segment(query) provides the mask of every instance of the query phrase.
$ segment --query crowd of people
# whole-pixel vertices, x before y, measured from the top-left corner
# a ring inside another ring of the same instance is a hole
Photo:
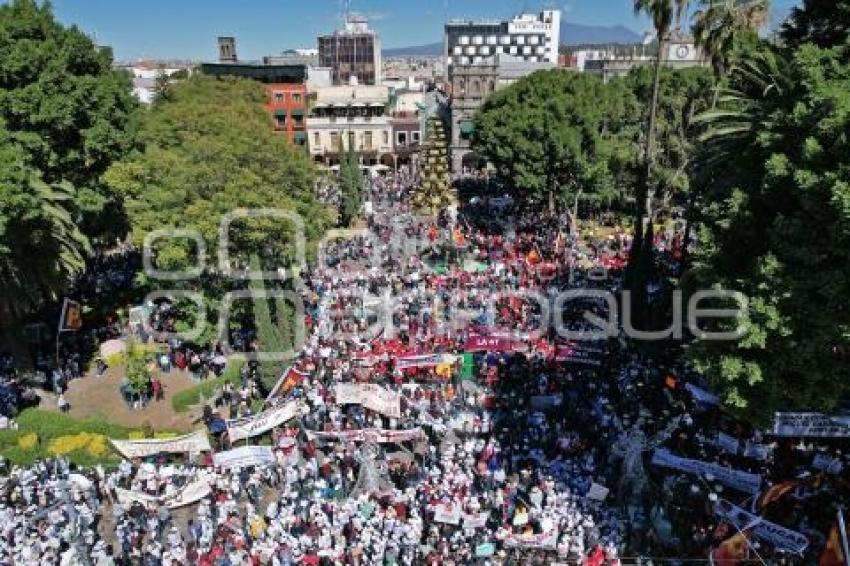
[[[406,193],[416,185],[412,176],[373,181],[370,193],[369,234],[332,243],[323,250],[320,263],[302,275],[308,337],[298,356],[267,399],[267,410],[298,404],[299,412],[263,437],[273,448],[274,462],[242,466],[222,466],[211,453],[126,460],[115,470],[76,470],[63,460],[12,469],[0,489],[0,562],[36,564],[365,565],[555,564],[617,564],[647,554],[676,564],[676,557],[715,558],[721,565],[746,557],[777,563],[798,563],[829,549],[834,505],[850,496],[841,442],[771,436],[725,414],[698,374],[674,360],[654,360],[640,354],[624,336],[580,342],[563,339],[549,323],[545,306],[522,295],[524,291],[552,297],[569,288],[619,289],[621,281],[616,265],[606,273],[605,256],[620,251],[622,240],[591,248],[570,235],[569,219],[520,210],[511,202],[479,199],[463,210],[444,212],[437,221],[418,216],[406,206]],[[574,332],[591,330],[586,311],[606,317],[606,303],[589,297],[562,307],[563,327]],[[245,401],[258,395],[249,365],[239,389],[228,392],[229,418],[252,417]],[[222,449],[246,443],[227,441],[228,425],[209,408],[204,418]],[[177,507],[169,504],[183,488],[199,481],[207,487],[198,500]],[[163,367],[192,368],[194,355],[175,344]],[[363,386],[375,396],[355,402],[340,402],[340,385]],[[733,508],[777,527],[765,533]]]

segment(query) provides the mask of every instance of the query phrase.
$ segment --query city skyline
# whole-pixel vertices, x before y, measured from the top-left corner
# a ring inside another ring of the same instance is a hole
[[[240,59],[253,60],[291,48],[316,48],[316,36],[335,30],[341,25],[342,0],[316,0],[312,2],[281,0],[273,3],[250,0],[240,3],[240,10],[221,0],[184,0],[177,2],[151,0],[143,6],[108,0],[53,0],[55,13],[63,23],[76,25],[89,34],[100,44],[111,46],[118,60],[131,60],[143,58],[164,59],[212,60],[217,56],[215,39],[219,34],[237,37],[237,49]],[[369,17],[371,26],[381,35],[383,47],[389,49],[427,44],[442,40],[445,20],[460,18],[505,18],[522,11],[537,11],[547,8],[560,9],[566,22],[595,26],[624,26],[638,33],[650,30],[651,24],[647,18],[635,16],[632,0],[607,0],[603,3],[584,0],[547,1],[525,0],[353,0],[351,11]],[[798,0],[775,0],[772,21],[775,25]]]

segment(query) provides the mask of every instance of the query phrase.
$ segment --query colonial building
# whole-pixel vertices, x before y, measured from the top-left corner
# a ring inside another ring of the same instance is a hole
[[[495,63],[472,65],[453,65],[451,80],[451,132],[450,155],[453,173],[461,173],[464,168],[473,168],[477,166],[476,160],[472,154],[470,141],[474,128],[474,113],[487,97],[498,88],[499,76],[499,66]]]
[[[355,85],[318,87],[312,95],[311,111],[306,121],[310,154],[317,163],[332,166],[339,163],[341,153],[352,147],[364,166],[392,163],[393,147],[393,129],[387,110],[389,103],[389,92],[386,87],[378,86]]]
[[[574,55],[578,69],[587,73],[599,76],[606,82],[612,78],[625,76],[635,67],[654,64],[655,58],[655,53],[648,53],[645,45],[640,48],[636,46],[629,52],[609,50],[585,50],[577,51]],[[710,64],[702,51],[689,36],[674,32],[671,37],[662,56],[662,63],[667,66],[678,69],[700,66],[706,66]]]
[[[557,64],[559,51],[561,14],[559,10],[547,10],[536,14],[521,14],[508,21],[462,21],[456,20],[448,22],[445,26],[444,51],[446,80],[451,80],[451,67],[455,65],[479,64],[498,54],[510,55],[531,63],[544,62]]]
[[[382,65],[381,42],[377,33],[369,28],[367,20],[359,17],[350,17],[346,22],[344,28],[336,31],[332,34],[318,37],[318,57],[320,66],[332,68],[333,85],[348,85],[354,83],[364,85],[380,85],[382,81]]]

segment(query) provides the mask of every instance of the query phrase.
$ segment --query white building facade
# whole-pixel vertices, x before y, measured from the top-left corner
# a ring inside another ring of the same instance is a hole
[[[536,14],[523,13],[507,21],[450,21],[445,25],[444,48],[444,56],[446,64],[446,78],[450,77],[450,67],[454,65],[469,65],[484,64],[496,55],[507,55],[531,63],[558,63],[560,36],[561,12],[557,10],[546,10]]]
[[[394,148],[393,129],[387,107],[389,103],[389,89],[384,86],[357,85],[320,87],[315,90],[315,99],[306,122],[309,152],[316,163],[332,166],[339,163],[341,154],[351,148],[357,153],[362,164],[366,166],[379,164],[382,160],[391,162]]]

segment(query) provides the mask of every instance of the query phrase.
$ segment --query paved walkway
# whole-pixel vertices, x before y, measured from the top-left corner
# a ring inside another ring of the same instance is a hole
[[[98,377],[93,373],[86,374],[83,378],[71,381],[65,396],[70,404],[69,416],[80,418],[97,417],[118,425],[139,428],[147,421],[157,430],[188,431],[196,427],[192,422],[196,417],[196,410],[177,414],[172,410],[171,399],[176,393],[196,384],[187,372],[175,370],[161,377],[164,387],[165,398],[161,401],[150,403],[144,410],[131,410],[122,399],[119,390],[124,367],[108,368],[104,376]],[[50,393],[38,392],[42,397],[41,408],[56,410],[56,397]]]

